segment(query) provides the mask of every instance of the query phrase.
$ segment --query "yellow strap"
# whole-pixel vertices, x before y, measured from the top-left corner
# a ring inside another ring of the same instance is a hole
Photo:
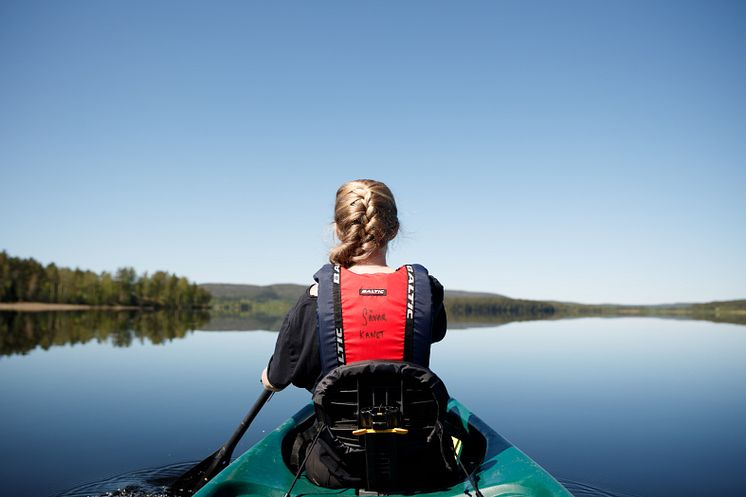
[[[390,429],[379,430],[373,429],[359,429],[352,432],[353,435],[358,436],[369,434],[383,434],[390,433],[403,435],[408,433],[408,430],[403,428],[394,428]]]
[[[457,458],[460,454],[461,449],[462,447],[462,441],[452,436],[452,440],[454,448],[455,454],[456,452]]]

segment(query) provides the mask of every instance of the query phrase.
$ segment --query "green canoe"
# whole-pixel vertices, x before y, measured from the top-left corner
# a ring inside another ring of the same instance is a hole
[[[459,423],[464,429],[462,458],[477,457],[468,467],[484,497],[506,496],[517,497],[572,496],[565,488],[540,466],[498,434],[456,400],[451,398],[448,405],[448,417],[452,423]],[[283,440],[288,435],[311,423],[314,415],[312,405],[308,405],[240,456],[197,493],[194,497],[229,497],[248,496],[283,497],[290,487],[294,477],[283,456]],[[329,489],[317,486],[302,476],[292,489],[292,496],[317,496],[330,495],[353,496],[357,493],[355,489]],[[446,489],[418,494],[436,497],[443,497],[465,495],[474,496],[474,489],[465,475],[462,481]]]

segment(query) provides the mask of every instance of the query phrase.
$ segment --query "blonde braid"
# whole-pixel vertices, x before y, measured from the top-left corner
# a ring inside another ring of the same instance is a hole
[[[395,237],[399,227],[396,205],[392,193],[385,184],[371,180],[359,180],[346,183],[337,191],[335,217],[340,244],[331,250],[330,262],[347,267],[365,260]]]

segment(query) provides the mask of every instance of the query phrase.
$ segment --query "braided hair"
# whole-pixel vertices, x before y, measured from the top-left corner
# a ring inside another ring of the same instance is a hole
[[[368,179],[346,182],[336,192],[335,213],[334,218],[340,243],[331,250],[329,259],[331,263],[349,267],[368,258],[394,238],[398,232],[399,228],[396,203],[390,190],[384,183]]]

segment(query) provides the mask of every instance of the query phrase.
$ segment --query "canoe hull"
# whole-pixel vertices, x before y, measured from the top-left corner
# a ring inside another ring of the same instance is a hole
[[[526,455],[498,434],[456,400],[452,398],[448,407],[449,415],[459,418],[466,430],[477,430],[484,438],[486,442],[484,458],[476,472],[479,489],[485,497],[572,497],[570,493],[548,473]],[[283,497],[290,486],[294,476],[284,462],[281,449],[284,437],[313,415],[313,408],[309,404],[244,453],[197,493],[194,497]],[[322,488],[301,477],[293,488],[292,495],[315,496],[331,495],[352,496],[357,495],[354,489],[343,490]],[[468,493],[473,496],[473,489],[469,481],[465,479],[447,489],[422,494],[435,497],[461,496]]]

